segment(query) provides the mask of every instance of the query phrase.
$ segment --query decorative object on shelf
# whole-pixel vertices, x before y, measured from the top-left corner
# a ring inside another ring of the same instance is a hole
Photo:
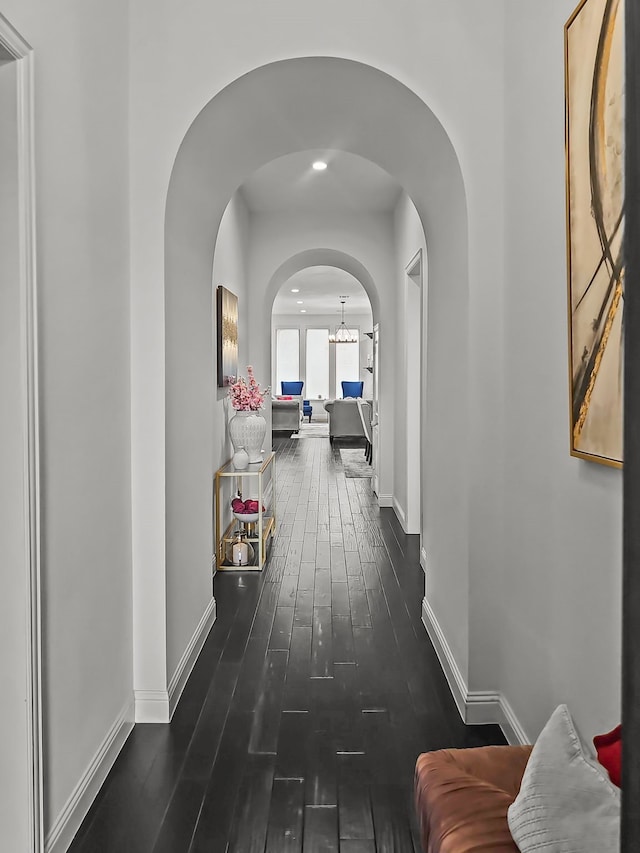
[[[223,286],[218,286],[216,292],[217,318],[217,381],[218,387],[227,387],[232,383],[237,375],[238,367],[238,297]]]
[[[229,397],[236,414],[229,420],[229,434],[235,450],[244,448],[249,457],[248,464],[262,461],[262,446],[266,432],[266,420],[258,411],[263,408],[265,395],[269,393],[269,388],[262,390],[256,380],[252,366],[247,366],[248,382],[241,376],[229,386]]]
[[[247,532],[239,530],[234,532],[230,545],[231,557],[230,563],[234,566],[239,567],[248,565],[253,561],[255,554],[253,547],[247,540]]]
[[[239,446],[235,451],[233,457],[233,461],[234,467],[238,470],[243,470],[247,468],[249,463],[249,455],[243,446]]]
[[[231,459],[215,472],[214,500],[216,571],[235,570],[240,567],[233,562],[233,544],[237,537],[239,528],[246,537],[246,541],[249,546],[249,563],[241,568],[247,571],[261,571],[265,564],[276,528],[275,507],[276,481],[275,455],[271,450],[258,465],[251,465],[245,470],[237,470]],[[253,496],[245,501],[242,497],[243,491]]]
[[[239,492],[238,495],[231,503],[234,518],[247,524],[255,523],[259,518],[260,514],[260,505],[257,500],[249,499],[243,501]],[[262,512],[266,511],[264,506],[262,506]]]
[[[624,0],[582,0],[565,25],[565,99],[566,181],[568,257],[568,292],[570,399],[570,455],[616,467],[622,466],[622,415],[623,407],[622,356],[625,262],[623,250],[625,224],[624,139]]]
[[[340,296],[341,310],[341,322],[339,326],[337,326],[335,332],[329,335],[329,343],[335,344],[358,343],[358,332],[354,330],[349,330],[345,324],[344,315],[344,307],[346,302],[347,296]]]

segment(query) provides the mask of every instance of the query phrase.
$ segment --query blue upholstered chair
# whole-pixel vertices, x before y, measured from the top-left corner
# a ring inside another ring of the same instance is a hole
[[[362,397],[363,393],[363,387],[364,383],[361,381],[341,381],[343,399],[349,397],[355,398]]]
[[[281,381],[282,395],[291,395],[298,396],[302,395],[302,390],[304,385],[304,381]],[[308,400],[303,400],[303,418],[308,416],[310,424],[313,409]]]

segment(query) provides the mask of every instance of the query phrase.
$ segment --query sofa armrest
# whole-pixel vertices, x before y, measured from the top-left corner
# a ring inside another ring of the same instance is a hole
[[[425,853],[478,853],[484,851],[495,853],[517,853],[518,849],[511,836],[507,822],[507,810],[517,795],[524,770],[531,750],[529,746],[491,746],[472,749],[442,750],[422,755],[417,759],[415,777],[415,803]]]

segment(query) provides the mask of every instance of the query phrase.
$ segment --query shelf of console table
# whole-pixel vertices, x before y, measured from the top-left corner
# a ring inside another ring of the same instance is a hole
[[[261,571],[267,559],[270,544],[276,530],[275,503],[275,453],[270,451],[261,462],[254,463],[243,469],[236,469],[232,460],[223,465],[215,474],[215,504],[216,566],[217,570],[249,571]],[[223,496],[225,482],[231,482],[233,493],[243,495],[244,480],[253,483],[259,507],[266,505],[266,512],[260,512],[257,521],[249,523],[233,517],[229,523],[223,522],[223,506],[230,507],[231,495]],[[234,538],[233,534],[242,524],[247,534],[246,539],[254,548],[254,561],[248,565],[238,566],[226,562],[227,547]]]

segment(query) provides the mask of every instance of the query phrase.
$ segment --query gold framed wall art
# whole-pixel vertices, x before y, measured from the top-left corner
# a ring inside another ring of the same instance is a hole
[[[622,459],[624,267],[623,249],[624,207],[624,0],[582,0],[565,26],[565,111],[570,404],[570,447],[572,455],[611,466],[621,467]]]
[[[226,387],[236,380],[238,372],[238,297],[223,286],[218,286],[216,290],[217,320],[217,379],[218,387]]]

